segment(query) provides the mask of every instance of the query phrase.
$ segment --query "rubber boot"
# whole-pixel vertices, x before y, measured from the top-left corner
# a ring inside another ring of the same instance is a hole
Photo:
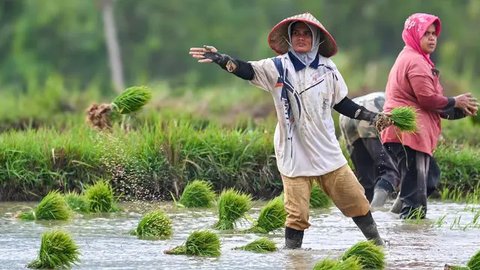
[[[375,210],[383,207],[388,197],[388,191],[382,188],[375,188],[373,198],[371,202],[371,210],[373,211]]]
[[[285,230],[285,249],[297,249],[301,248],[304,234],[304,231],[297,230],[292,228],[286,227]]]
[[[370,210],[366,215],[362,216],[354,217],[352,218],[355,223],[362,232],[365,237],[369,240],[373,241],[376,245],[380,246],[384,246],[385,244],[383,240],[380,236],[378,232],[376,224],[372,216]]]
[[[400,198],[400,195],[398,195],[395,201],[390,210],[390,212],[394,213],[395,214],[400,214],[401,210],[402,210],[402,206],[403,204]]]

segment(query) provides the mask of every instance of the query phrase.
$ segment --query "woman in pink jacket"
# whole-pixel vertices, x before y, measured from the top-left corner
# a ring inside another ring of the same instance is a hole
[[[475,98],[469,93],[451,97],[445,97],[439,79],[439,72],[430,58],[430,54],[434,52],[437,44],[437,39],[441,31],[441,22],[439,18],[433,15],[421,13],[417,13],[410,16],[405,22],[402,36],[405,46],[398,56],[390,72],[386,88],[386,102],[383,109],[387,113],[397,106],[413,106],[417,111],[418,131],[414,133],[400,133],[396,127],[392,126],[385,129],[381,134],[382,141],[397,165],[401,175],[401,187],[399,197],[401,204],[400,218],[424,218],[427,211],[427,191],[426,187],[429,164],[430,159],[435,148],[441,132],[441,118],[450,119],[457,119],[476,114],[478,109],[478,104]]]

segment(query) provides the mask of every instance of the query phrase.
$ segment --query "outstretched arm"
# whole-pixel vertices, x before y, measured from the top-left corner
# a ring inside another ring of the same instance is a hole
[[[219,65],[223,69],[229,72],[234,74],[239,77],[246,80],[252,80],[254,77],[254,72],[253,68],[251,64],[241,60],[233,58],[226,54],[220,54],[214,46],[206,46],[200,47],[196,47],[190,48],[189,54],[194,58],[198,59],[198,62],[203,63],[215,63]]]

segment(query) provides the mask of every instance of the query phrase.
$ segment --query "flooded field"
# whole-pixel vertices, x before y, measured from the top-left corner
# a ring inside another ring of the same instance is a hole
[[[312,210],[311,217],[312,227],[306,231],[302,250],[281,250],[267,254],[259,254],[232,249],[246,244],[262,236],[255,234],[245,234],[238,231],[248,228],[252,223],[246,220],[238,224],[239,230],[218,232],[222,243],[221,256],[217,258],[204,258],[185,256],[165,255],[163,251],[182,244],[193,230],[202,229],[210,229],[217,220],[216,208],[204,210],[176,208],[170,203],[128,203],[120,204],[124,212],[105,215],[79,215],[67,222],[30,222],[17,220],[14,215],[27,207],[32,207],[36,204],[17,202],[13,203],[0,203],[0,269],[25,269],[26,265],[38,256],[41,234],[51,228],[62,228],[70,233],[81,250],[80,263],[73,269],[312,269],[316,262],[326,257],[338,257],[348,248],[364,238],[351,219],[344,217],[334,206],[328,210]],[[430,202],[427,221],[402,221],[389,212],[373,212],[381,234],[389,243],[386,252],[387,269],[443,269],[444,263],[465,265],[469,258],[480,249],[480,222],[479,218],[480,206]],[[171,239],[158,241],[140,240],[128,233],[135,228],[144,213],[155,208],[160,208],[166,211],[174,223],[174,234]],[[268,235],[280,249],[283,245],[283,230]],[[259,202],[249,213],[252,218],[256,218],[263,203]]]

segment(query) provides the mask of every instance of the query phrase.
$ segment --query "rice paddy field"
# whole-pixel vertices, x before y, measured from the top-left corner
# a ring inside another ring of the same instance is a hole
[[[311,228],[305,232],[303,250],[283,250],[283,231],[279,230],[266,234],[244,233],[243,230],[251,226],[251,221],[244,219],[236,223],[236,229],[220,231],[212,229],[218,217],[216,208],[200,209],[189,209],[176,207],[173,203],[155,203],[135,202],[119,204],[123,211],[107,214],[95,214],[77,215],[69,221],[22,221],[14,217],[15,214],[36,204],[25,202],[2,202],[0,206],[0,269],[24,269],[28,263],[36,258],[40,245],[40,236],[46,231],[60,228],[69,233],[78,245],[80,253],[80,262],[72,269],[312,269],[316,262],[325,258],[338,259],[345,250],[364,238],[351,220],[345,217],[334,207],[311,211]],[[381,234],[388,242],[385,252],[387,269],[443,269],[444,264],[465,265],[471,256],[479,250],[480,236],[480,205],[451,203],[431,201],[426,220],[402,221],[388,211],[378,211],[373,213]],[[164,251],[182,244],[193,230],[210,230],[219,235],[221,243],[221,255],[213,258],[181,255],[166,255]],[[167,240],[142,240],[130,234],[145,212],[154,209],[163,209],[173,222],[173,236]],[[264,254],[234,249],[264,236],[272,240],[280,250]],[[256,218],[264,202],[256,201],[248,214],[252,218]]]

